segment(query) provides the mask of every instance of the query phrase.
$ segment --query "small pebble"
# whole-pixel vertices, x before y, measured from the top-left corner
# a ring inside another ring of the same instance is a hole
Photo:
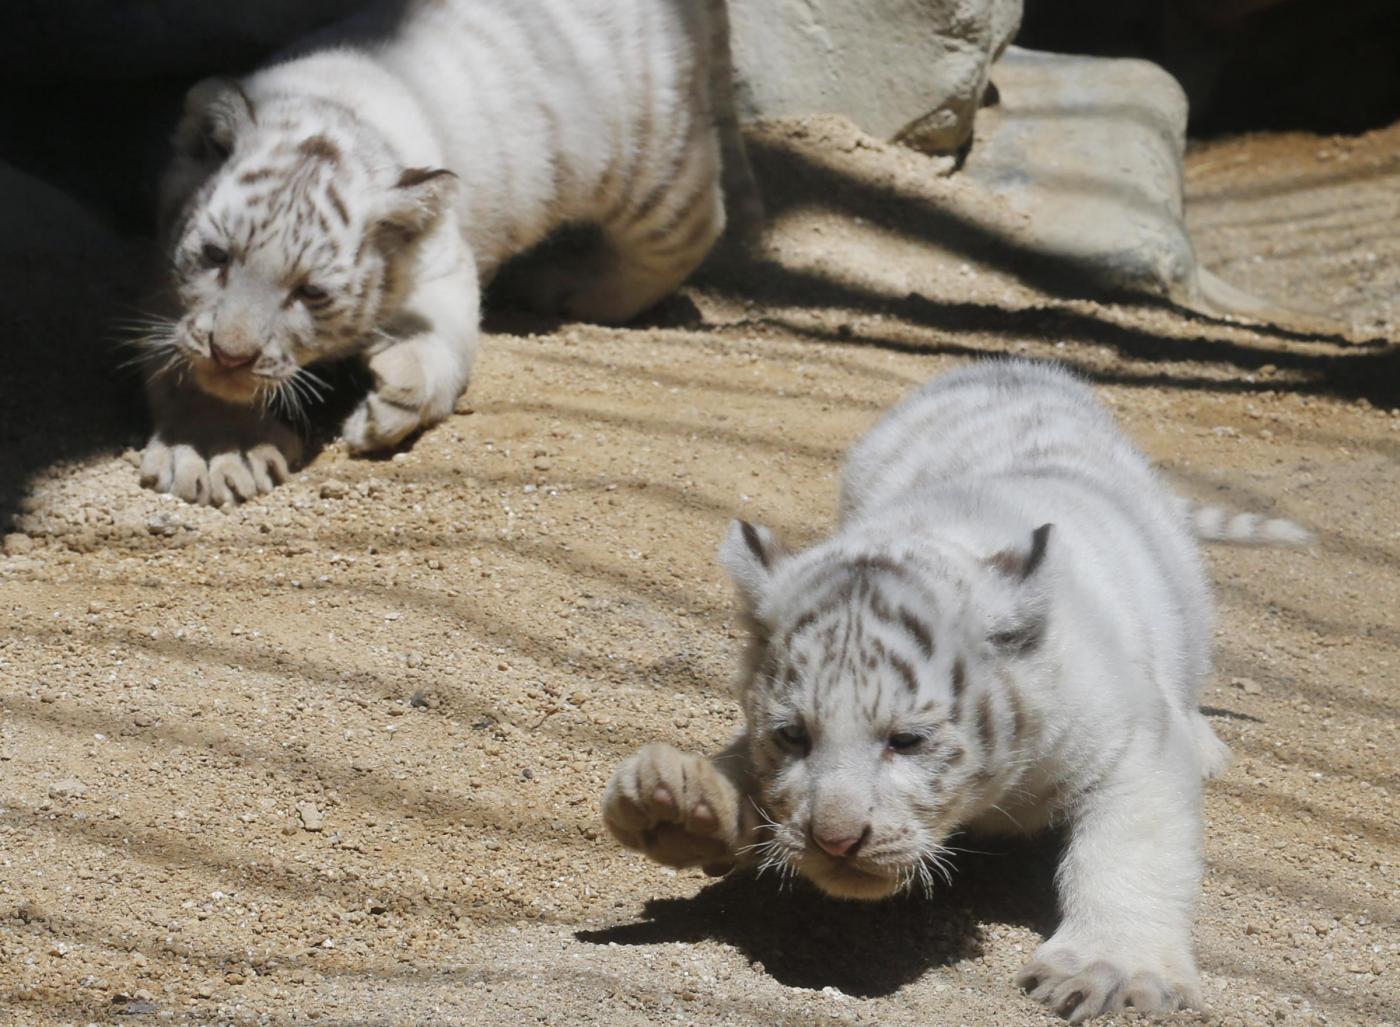
[[[160,537],[167,537],[175,535],[183,525],[173,520],[167,514],[156,514],[146,521],[146,527],[149,534]]]
[[[87,787],[82,781],[75,777],[69,777],[52,783],[48,789],[48,793],[51,797],[62,798],[79,798],[85,795],[87,791]]]
[[[313,804],[308,802],[298,803],[296,808],[305,830],[309,832],[320,832],[324,825],[324,814]]]
[[[1253,695],[1262,693],[1263,689],[1257,682],[1250,678],[1244,677],[1236,677],[1231,680],[1232,685],[1243,690],[1247,694]]]
[[[118,1016],[139,1016],[152,1014],[157,1012],[159,1007],[150,1000],[136,999],[127,1001],[120,1005],[113,1012]]]
[[[4,555],[12,557],[26,555],[32,552],[35,547],[35,541],[27,535],[16,533],[4,535],[3,544]]]

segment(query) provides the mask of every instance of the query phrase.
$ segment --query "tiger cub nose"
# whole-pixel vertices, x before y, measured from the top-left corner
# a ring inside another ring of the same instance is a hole
[[[813,839],[820,848],[831,856],[839,858],[845,858],[853,855],[870,833],[870,829],[867,825],[860,834],[843,837],[834,837],[813,831]]]
[[[226,369],[235,369],[246,366],[254,361],[256,357],[256,352],[243,355],[233,354],[219,347],[211,338],[209,343],[211,355],[220,366]]]

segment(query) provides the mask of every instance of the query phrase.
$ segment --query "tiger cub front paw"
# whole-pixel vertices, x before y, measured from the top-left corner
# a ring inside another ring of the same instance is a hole
[[[374,387],[343,424],[342,434],[352,452],[361,453],[392,448],[431,420],[427,410],[432,394],[431,383],[415,347],[399,343],[369,358],[368,367],[374,381]]]
[[[1037,951],[1033,959],[1017,976],[1017,983],[1035,999],[1075,1024],[1105,1014],[1118,1013],[1130,1008],[1141,1013],[1168,1012],[1184,1008],[1201,1008],[1202,1002],[1198,976],[1188,950],[1172,958],[1147,958],[1113,946],[1078,946],[1052,939]]]
[[[374,386],[343,424],[342,435],[351,451],[358,454],[393,448],[415,432],[437,423],[450,414],[466,385],[461,356],[444,336],[421,336],[392,346],[369,357],[367,364]]]
[[[650,743],[626,759],[615,772],[602,799],[605,825],[618,841],[662,864],[677,867],[702,866],[708,873],[721,874],[731,869],[740,832],[740,791],[704,756],[683,751],[664,743]]]
[[[141,484],[155,491],[168,493],[193,504],[229,507],[270,492],[279,484],[288,480],[302,453],[301,441],[293,431],[271,421],[259,424],[256,431],[231,431],[228,438],[203,437],[193,440],[177,431],[159,430],[149,440],[141,460]]]

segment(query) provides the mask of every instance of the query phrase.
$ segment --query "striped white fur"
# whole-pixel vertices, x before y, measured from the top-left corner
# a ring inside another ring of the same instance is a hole
[[[1304,547],[1316,542],[1315,534],[1305,527],[1291,520],[1279,518],[1268,518],[1252,512],[1237,512],[1215,505],[1199,503],[1185,498],[1178,498],[1179,506],[1197,538],[1203,541],[1246,546]]]
[[[1126,1006],[1155,1011],[1200,1003],[1190,928],[1201,875],[1201,781],[1223,770],[1229,754],[1198,710],[1200,688],[1211,667],[1212,603],[1195,538],[1178,502],[1084,384],[1054,364],[981,362],[936,379],[897,406],[854,447],[846,464],[839,531],[803,553],[787,554],[767,530],[735,521],[720,552],[741,596],[752,636],[738,681],[747,730],[713,762],[657,744],[620,766],[604,799],[605,820],[622,842],[674,865],[745,863],[801,874],[834,896],[877,898],[946,874],[947,839],[955,832],[1029,832],[1066,824],[1070,837],[1056,881],[1064,920],[1019,978],[1032,995],[1075,1021]]]
[[[567,224],[597,225],[601,240],[595,251],[538,270],[528,294],[537,305],[583,320],[624,322],[670,293],[701,261],[725,226],[724,191],[744,218],[760,213],[729,94],[731,74],[723,0],[411,0],[387,5],[382,18],[351,23],[239,82],[210,80],[192,89],[161,193],[177,318],[155,323],[143,341],[154,369],[148,380],[156,426],[142,469],[145,483],[194,501],[226,503],[269,490],[296,459],[297,438],[277,420],[278,409],[295,414],[318,380],[304,368],[321,360],[358,354],[372,371],[375,388],[345,424],[344,435],[354,451],[383,449],[445,416],[465,388],[477,347],[479,289],[506,262]]]

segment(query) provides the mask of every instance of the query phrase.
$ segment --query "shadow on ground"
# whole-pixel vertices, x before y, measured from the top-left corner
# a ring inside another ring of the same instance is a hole
[[[931,897],[905,896],[878,903],[847,902],[828,898],[803,881],[783,882],[736,872],[690,898],[652,899],[645,904],[639,921],[600,930],[582,930],[574,936],[589,944],[648,945],[712,940],[732,947],[785,986],[818,990],[830,986],[855,997],[870,998],[892,994],[932,969],[976,958],[983,952],[982,924],[1018,924],[1048,936],[1054,927],[1053,872],[1060,848],[1059,839],[1049,837],[1032,841],[980,843],[980,851],[960,854],[951,885],[940,885]]]
[[[1272,325],[1249,325],[1249,332],[1259,338],[1244,343],[1225,335],[1238,332],[1241,325],[1177,308],[1164,301],[1095,292],[1063,265],[1010,243],[992,228],[932,200],[841,172],[793,148],[764,141],[751,147],[772,221],[803,207],[821,207],[838,215],[1008,271],[1028,286],[1052,297],[1118,299],[1171,314],[1200,330],[1195,336],[1121,324],[1099,310],[1043,305],[1018,309],[977,302],[940,302],[915,293],[897,297],[845,281],[836,274],[800,269],[730,251],[707,265],[700,278],[701,285],[733,298],[773,307],[842,309],[894,318],[943,334],[925,344],[857,333],[818,337],[825,342],[843,342],[914,352],[986,355],[987,349],[959,346],[956,337],[979,333],[1003,335],[1009,340],[1050,340],[1112,347],[1126,361],[1221,364],[1250,373],[1268,365],[1303,377],[1285,387],[1295,391],[1366,399],[1379,407],[1400,403],[1400,347],[1381,339],[1358,343]],[[1135,373],[1129,364],[1122,372],[1094,376],[1105,383],[1203,387],[1216,391],[1256,391],[1278,387],[1278,383],[1230,381]],[[1289,343],[1326,343],[1330,352],[1305,351]],[[804,330],[780,319],[781,328]]]
[[[0,531],[7,530],[33,476],[56,464],[83,459],[99,452],[115,452],[140,440],[142,420],[139,380],[120,368],[123,357],[110,342],[112,317],[121,309],[121,289],[110,281],[111,269],[98,267],[84,255],[65,257],[42,254],[22,261],[18,256],[0,261],[0,346],[6,355],[0,365]]]
[[[1278,389],[1364,399],[1386,408],[1400,404],[1400,348],[1381,342],[1358,345],[1263,326],[1241,342],[1238,327],[1172,310],[1197,332],[1172,333],[1127,323],[1111,309],[1048,303],[1018,308],[977,301],[945,302],[912,293],[896,297],[844,280],[839,272],[806,270],[727,252],[696,279],[700,290],[773,308],[761,320],[817,341],[919,353],[981,356],[1009,352],[1022,341],[1110,347],[1123,359],[1120,367],[1093,376],[1104,383],[1245,392]],[[71,246],[55,239],[38,252],[7,245],[0,255],[0,339],[8,355],[0,376],[0,526],[8,526],[35,474],[54,464],[143,443],[144,418],[137,375],[121,366],[128,355],[115,345],[121,319],[140,315],[151,275],[138,269],[152,257],[149,241],[121,236],[74,216],[82,230]],[[757,139],[753,152],[773,217],[812,204],[944,251],[1002,267],[1051,298],[1083,297],[1085,284],[1034,254],[1015,251],[992,230],[925,197],[844,173],[789,147]],[[905,327],[928,330],[925,337],[869,330],[831,332],[796,322],[784,309],[844,310],[898,319]],[[646,326],[709,330],[694,303],[683,297],[669,301],[643,321]],[[504,314],[488,320],[488,328],[511,331],[556,329],[559,322]],[[1202,364],[1226,370],[1224,375],[1181,374],[1140,364]],[[331,437],[347,402],[313,422],[315,442]],[[1288,380],[1253,379],[1253,373],[1271,364]],[[63,205],[56,191],[40,185],[45,203]],[[987,335],[1002,338],[1003,345],[986,346]],[[1076,365],[1073,348],[1062,357]],[[9,206],[29,203],[11,196]]]

